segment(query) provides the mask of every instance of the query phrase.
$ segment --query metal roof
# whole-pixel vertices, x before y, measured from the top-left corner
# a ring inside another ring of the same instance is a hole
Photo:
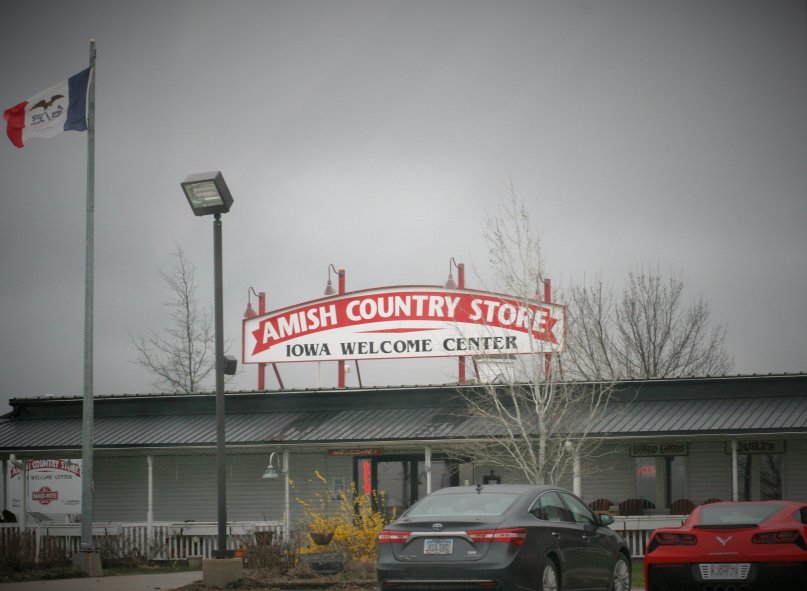
[[[226,436],[228,445],[365,444],[375,442],[439,441],[487,436],[483,422],[467,416],[457,386],[417,388],[390,388],[261,393],[248,391],[226,395]],[[807,433],[807,374],[775,376],[747,376],[629,381],[616,384],[616,400],[595,430],[609,438],[738,434],[762,434]],[[97,397],[94,406],[94,445],[96,449],[183,448],[213,447],[216,441],[215,397],[209,394],[197,395],[146,395]],[[13,412],[0,419],[0,453],[56,449],[81,449],[82,398],[20,398],[11,401]]]

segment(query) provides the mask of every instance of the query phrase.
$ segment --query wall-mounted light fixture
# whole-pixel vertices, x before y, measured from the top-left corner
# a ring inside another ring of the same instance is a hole
[[[483,476],[483,484],[501,484],[501,477],[495,474],[493,469],[491,469],[490,474]]]
[[[279,477],[280,472],[274,464],[274,459],[277,455],[276,451],[270,454],[269,462],[262,477],[264,479],[275,479]]]
[[[336,269],[333,264],[329,264],[328,271],[328,279],[324,293],[327,296],[345,293],[346,279],[346,274],[344,269]],[[338,382],[338,388],[345,388],[345,362],[341,360],[337,362],[338,366],[338,374],[337,378]],[[338,289],[334,288],[331,277],[331,273],[332,269],[338,276]]]
[[[256,292],[252,287],[248,287],[248,304],[243,316],[246,319],[255,318],[259,313],[255,311],[251,304],[251,293],[253,293],[258,297],[260,302],[261,295]]]
[[[465,289],[465,272],[463,263],[457,263],[452,256],[449,263],[449,275],[445,285],[445,289]],[[458,382],[463,385],[466,381],[466,360],[465,356],[458,356]],[[455,281],[452,272],[454,267],[456,267],[458,272],[457,281]]]
[[[449,275],[445,285],[445,289],[451,289],[464,288],[464,263],[457,263],[453,257],[451,256],[449,266]],[[458,281],[455,281],[453,275],[453,267],[456,267],[458,271]]]
[[[345,273],[344,269],[336,269],[333,264],[329,264],[328,271],[328,279],[324,293],[324,295],[333,295],[344,292],[344,279]],[[340,288],[339,291],[334,287],[332,282],[331,275],[331,269],[338,275]]]

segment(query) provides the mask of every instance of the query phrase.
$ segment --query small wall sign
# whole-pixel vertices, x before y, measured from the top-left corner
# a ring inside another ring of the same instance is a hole
[[[370,448],[351,448],[329,449],[327,451],[327,455],[333,457],[356,456],[379,456],[383,454],[383,448],[375,447]]]
[[[635,443],[630,445],[630,457],[656,456],[684,456],[688,455],[688,443],[668,442],[670,443]]]
[[[784,453],[785,449],[785,442],[782,440],[747,440],[743,441],[737,441],[737,454],[759,454]],[[732,453],[731,442],[726,442],[725,450],[728,455]]]

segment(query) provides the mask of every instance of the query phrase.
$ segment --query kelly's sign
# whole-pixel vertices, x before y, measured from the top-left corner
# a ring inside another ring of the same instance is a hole
[[[25,511],[35,511],[45,513],[71,514],[81,512],[81,493],[82,459],[50,459],[32,460],[28,459],[17,462],[9,462],[6,473],[10,509],[17,514],[19,520]],[[28,497],[25,499],[25,484],[20,464],[25,461],[25,476],[27,480]]]
[[[563,306],[525,302],[494,293],[465,290],[452,290],[429,286],[384,288],[354,292],[313,301],[243,320],[243,363],[270,363],[300,361],[491,355],[539,353],[561,351],[564,345],[565,310]]]

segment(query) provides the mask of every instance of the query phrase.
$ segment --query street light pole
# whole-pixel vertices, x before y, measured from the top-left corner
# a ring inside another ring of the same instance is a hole
[[[227,550],[226,479],[226,449],[224,380],[225,368],[223,324],[222,234],[221,213],[227,213],[234,201],[220,171],[190,175],[181,184],[195,216],[214,215],[214,291],[215,357],[215,394],[217,453],[217,496],[218,530],[218,548],[215,554],[215,558],[227,558],[229,554]]]
[[[223,314],[222,242],[222,225],[220,213],[215,213],[214,218],[214,268],[215,352],[216,360],[215,367],[217,446],[217,492],[218,514],[218,558],[226,558],[227,550],[227,540],[226,525],[227,521],[226,498],[226,467],[225,422],[224,367]]]

